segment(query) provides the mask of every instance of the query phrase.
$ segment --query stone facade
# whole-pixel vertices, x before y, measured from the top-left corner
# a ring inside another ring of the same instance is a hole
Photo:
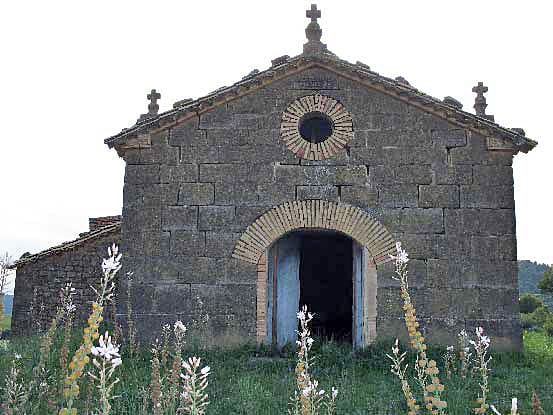
[[[486,137],[324,69],[309,69],[152,135],[150,148],[126,150],[123,155],[126,163],[122,235],[126,271],[134,271],[136,293],[134,308],[141,333],[151,333],[177,318],[189,321],[196,314],[195,297],[201,298],[215,325],[215,333],[230,331],[247,340],[256,340],[256,265],[231,257],[238,239],[257,218],[274,207],[294,200],[317,199],[343,202],[368,212],[409,249],[413,298],[431,341],[446,343],[461,329],[481,324],[488,327],[497,347],[519,349],[521,340],[518,310],[515,222],[512,166],[513,150],[489,151]],[[332,97],[344,105],[353,118],[354,139],[335,156],[321,161],[299,159],[280,139],[281,113],[296,99],[316,93]],[[398,287],[391,278],[392,266],[380,265],[378,271],[378,335],[384,338],[404,335]],[[331,90],[311,89],[321,79],[331,80]]]
[[[97,287],[102,274],[101,265],[102,258],[107,257],[107,247],[114,243],[120,244],[120,228],[111,226],[88,237],[85,235],[72,243],[70,248],[62,246],[54,248],[35,259],[31,258],[26,262],[24,256],[17,265],[17,273],[12,321],[12,332],[16,335],[34,333],[48,328],[59,304],[60,296],[60,290],[70,282],[75,289],[74,302],[76,306],[76,322],[86,321],[91,310],[91,304],[95,297],[92,287]]]
[[[117,311],[121,323],[125,326],[127,300],[133,304],[133,317],[143,342],[158,337],[162,326],[180,319],[187,325],[209,314],[210,336],[217,342],[264,342],[267,331],[269,248],[288,231],[321,228],[346,234],[370,254],[368,266],[361,260],[370,277],[361,301],[371,310],[365,339],[406,337],[399,291],[388,256],[396,241],[402,241],[410,255],[410,286],[417,311],[428,341],[448,345],[460,330],[484,325],[498,349],[521,349],[521,333],[518,305],[516,237],[512,160],[517,151],[529,152],[537,143],[526,138],[521,129],[508,129],[495,124],[491,115],[486,115],[483,83],[477,89],[477,115],[464,112],[460,103],[448,96],[442,102],[413,88],[404,78],[391,79],[381,76],[362,63],[350,64],[330,52],[322,42],[316,6],[306,14],[310,19],[304,53],[297,57],[282,56],[273,60],[271,68],[262,72],[255,70],[231,87],[223,87],[200,99],[178,101],[171,110],[158,114],[160,94],[152,90],[147,114],[142,114],[135,125],[104,141],[126,161],[120,241],[124,257],[122,273],[133,272],[132,287],[127,287],[128,279],[119,279]],[[32,261],[19,261],[14,314],[14,330],[22,333],[34,288],[51,314],[58,289],[68,280],[84,290],[78,304],[83,305],[91,299],[88,284],[97,277],[97,266],[106,246],[119,236],[110,233],[55,255],[37,257]],[[309,141],[300,131],[301,120],[313,113],[333,126],[332,135],[325,141]]]

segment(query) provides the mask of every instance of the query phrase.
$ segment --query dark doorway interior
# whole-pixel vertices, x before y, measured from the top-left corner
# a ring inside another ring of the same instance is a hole
[[[352,275],[353,269],[353,251],[352,240],[339,234],[321,232],[303,233],[301,240],[300,273],[300,305],[307,305],[309,310],[315,313],[315,317],[311,325],[313,334],[318,337],[329,338],[340,341],[352,342],[352,321],[353,287]]]

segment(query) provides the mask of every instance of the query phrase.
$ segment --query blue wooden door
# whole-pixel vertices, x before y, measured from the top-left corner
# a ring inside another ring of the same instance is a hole
[[[365,248],[356,242],[352,240],[353,246],[353,309],[352,311],[353,315],[352,340],[354,348],[361,348],[364,344],[364,291],[364,271],[366,268],[366,259]]]
[[[289,343],[294,344],[297,337],[296,331],[298,326],[297,313],[299,309],[300,287],[299,277],[301,240],[299,235],[287,235],[276,242],[269,251],[268,260],[268,300],[267,323],[267,343],[275,345],[280,349]]]

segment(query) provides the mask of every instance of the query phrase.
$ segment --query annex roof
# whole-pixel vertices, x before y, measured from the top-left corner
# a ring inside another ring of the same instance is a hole
[[[121,226],[121,216],[112,216],[113,220],[103,226],[95,228],[94,230],[80,234],[78,238],[47,249],[38,253],[30,255],[24,255],[9,268],[16,268],[19,266],[27,264],[49,256],[72,250],[81,246],[92,240],[115,233],[120,232]]]

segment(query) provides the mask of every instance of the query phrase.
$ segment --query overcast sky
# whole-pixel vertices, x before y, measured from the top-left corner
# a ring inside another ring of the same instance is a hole
[[[0,68],[1,157],[0,252],[7,251],[16,258],[26,251],[33,253],[70,239],[87,230],[88,217],[121,214],[124,163],[102,140],[133,124],[147,108],[146,94],[152,87],[161,92],[160,111],[168,110],[177,99],[200,97],[224,85],[232,84],[255,68],[266,69],[276,56],[300,54],[305,38],[305,10],[311,3],[296,0],[254,1],[83,1],[3,1],[0,10],[1,63]],[[503,126],[524,128],[528,137],[539,141],[538,147],[528,154],[516,155],[514,166],[519,259],[553,263],[550,238],[553,233],[551,214],[553,147],[551,136],[552,80],[551,42],[553,35],[549,2],[493,1],[326,1],[317,2],[322,13],[323,40],[335,54],[351,62],[362,61],[378,72],[390,77],[403,76],[414,86],[436,97],[452,96],[464,103],[464,109],[473,112],[472,86],[481,80],[489,87],[487,111]]]

